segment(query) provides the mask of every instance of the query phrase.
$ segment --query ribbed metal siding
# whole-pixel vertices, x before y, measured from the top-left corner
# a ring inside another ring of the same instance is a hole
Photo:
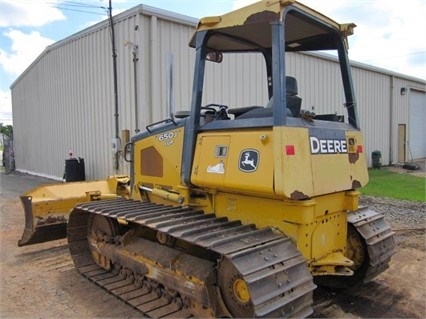
[[[406,125],[406,140],[410,138],[409,135],[411,123],[410,122],[410,103],[411,95],[413,90],[426,94],[426,85],[416,82],[396,77],[391,78],[393,84],[392,97],[393,101],[392,114],[392,128],[391,135],[392,133],[391,156],[390,161],[397,162],[398,158],[398,125],[402,124]],[[407,161],[411,159],[410,151],[407,144],[405,157]],[[405,88],[406,90],[404,95],[401,94],[401,88]]]
[[[298,83],[298,95],[302,100],[302,109],[312,110],[318,114],[328,114],[333,113],[342,114],[346,113],[343,107],[344,99],[342,83],[339,65],[331,60],[304,54],[288,54],[286,61],[286,74],[295,77]]]
[[[71,147],[75,156],[84,157],[86,166],[86,175],[88,179],[99,179],[114,173],[111,140],[115,136],[112,64],[112,54],[109,28],[105,26],[71,40],[46,52],[14,86],[12,93],[14,109],[16,167],[21,170],[58,178],[62,177],[65,159]],[[131,42],[139,46],[137,63],[138,91],[139,129],[143,129],[148,124],[165,118],[169,113],[167,105],[167,63],[173,54],[173,77],[175,110],[189,109],[192,85],[193,67],[193,50],[187,46],[194,28],[148,15],[136,14],[115,23],[118,82],[119,122],[120,130],[127,129],[134,135],[135,130],[135,103],[132,47],[124,46],[125,42]],[[119,172],[129,174],[128,165],[121,160]]]
[[[112,155],[110,143],[111,139],[114,135],[114,114],[111,53],[109,31],[106,27],[90,34],[69,42],[60,47],[50,51],[42,58],[38,62],[13,89],[14,120],[16,135],[16,162],[18,169],[40,173],[47,176],[61,177],[63,173],[64,161],[71,147],[75,156],[79,156],[85,159],[87,178],[101,178],[112,172]]]
[[[251,106],[266,106],[268,100],[266,74],[265,64],[263,56],[259,54],[249,53],[237,56],[233,54],[225,54],[222,63],[206,62],[205,79],[202,104],[205,105],[212,103],[223,104],[233,108]]]
[[[389,138],[390,122],[390,81],[389,77],[375,72],[371,72],[367,70],[361,70],[357,68],[352,68],[352,73],[354,80],[354,85],[356,96],[361,128],[363,132],[365,145],[365,155],[367,156],[368,162],[371,166],[371,152],[375,150],[380,150],[382,154],[382,163],[389,163],[389,151],[390,142]]]

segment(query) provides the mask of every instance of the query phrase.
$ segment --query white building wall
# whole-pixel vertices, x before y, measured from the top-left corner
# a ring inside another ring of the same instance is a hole
[[[375,150],[381,151],[382,157],[382,163],[389,163],[389,148],[390,138],[389,134],[390,118],[390,84],[389,77],[383,74],[353,67],[352,72],[358,110],[358,115],[360,119],[360,127],[364,134],[365,152],[370,166],[371,164],[371,152]]]
[[[398,125],[403,123],[406,127],[406,138],[405,161],[409,161],[413,159],[407,144],[410,138],[409,134],[411,126],[410,117],[410,103],[413,92],[419,94],[423,94],[423,99],[425,99],[426,91],[426,87],[425,83],[398,77],[391,77],[392,89],[392,125],[390,133],[392,137],[391,150],[391,162],[398,163],[398,148],[401,147],[398,142]],[[405,94],[401,94],[401,89],[405,88]],[[426,139],[421,142],[426,143]],[[426,105],[422,106],[426,109]]]
[[[288,55],[286,63],[287,74],[296,78],[298,82],[298,95],[302,100],[302,109],[311,110],[318,114],[325,114],[329,113],[346,114],[343,107],[344,99],[342,83],[339,65],[333,60],[329,58],[307,54],[293,54]]]
[[[232,54],[226,54],[220,64],[214,63],[206,63],[205,77],[202,104],[205,105],[212,103],[228,105],[231,108],[235,108],[249,106],[266,106],[268,99],[266,73],[265,62],[262,55],[253,53],[246,54],[237,56]]]
[[[74,156],[84,157],[87,179],[101,179],[115,172],[111,142],[115,134],[115,120],[111,41],[108,20],[99,24],[51,46],[24,72],[12,86],[12,99],[14,119],[16,164],[17,169],[54,178],[62,178],[64,170],[64,161],[68,154],[68,150],[72,149]],[[138,45],[138,59],[136,63],[138,80],[138,114],[139,129],[143,130],[147,124],[164,118],[168,115],[167,100],[167,63],[171,53],[174,58],[174,84],[176,109],[188,109],[192,86],[193,60],[192,49],[187,46],[195,24],[195,19],[185,23],[180,16],[176,16],[178,21],[170,21],[163,19],[161,9],[158,17],[153,17],[151,12],[140,6],[115,18],[115,30],[117,61],[119,120],[119,130],[128,129],[133,135],[136,128],[132,46],[124,44],[128,42]],[[125,162],[121,161],[118,173],[129,174],[128,167]]]

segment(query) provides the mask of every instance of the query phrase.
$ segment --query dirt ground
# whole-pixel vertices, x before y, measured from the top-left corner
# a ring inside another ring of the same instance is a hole
[[[0,318],[106,318],[120,318],[141,317],[139,313],[81,276],[73,267],[66,240],[60,240],[18,248],[17,243],[23,233],[24,215],[18,196],[25,191],[48,181],[42,178],[15,173],[8,175],[0,172]],[[426,318],[426,276],[425,229],[421,228],[417,230],[408,229],[402,224],[391,225],[397,230],[396,235],[398,247],[388,270],[373,281],[360,287],[342,291],[319,288],[314,293],[314,318]]]

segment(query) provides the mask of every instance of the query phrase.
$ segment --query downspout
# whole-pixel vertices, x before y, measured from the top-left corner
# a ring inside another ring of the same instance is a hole
[[[135,133],[139,133],[140,132],[138,118],[139,118],[138,109],[138,95],[137,74],[137,66],[138,56],[137,58],[138,50],[138,46],[134,44],[133,43],[133,48],[132,52],[133,60],[132,58],[133,63],[133,67],[134,87],[134,99],[135,119]]]
[[[393,165],[393,146],[392,148],[393,142],[393,119],[394,99],[394,83],[395,77],[392,75],[390,79],[390,103],[389,122],[389,165]]]
[[[151,97],[150,101],[150,105],[146,108],[147,112],[147,123],[153,123],[153,110],[159,108],[158,95],[160,94],[156,94],[156,86],[158,83],[158,77],[159,73],[158,68],[158,63],[157,40],[157,16],[151,16],[150,23],[150,79],[151,77],[150,84],[150,93]]]

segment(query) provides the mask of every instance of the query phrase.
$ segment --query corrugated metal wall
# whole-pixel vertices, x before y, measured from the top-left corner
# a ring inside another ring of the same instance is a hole
[[[389,155],[388,151],[389,147],[390,101],[390,86],[389,77],[379,73],[352,67],[352,73],[354,81],[354,87],[356,95],[358,109],[358,113],[360,120],[361,129],[364,133],[364,138],[366,153],[368,160],[371,166],[371,152],[374,150],[380,150],[382,154],[382,163],[389,163]]]
[[[109,23],[105,21],[48,47],[12,86],[12,95],[15,141],[16,166],[19,170],[61,179],[64,168],[64,162],[70,147],[75,155],[85,158],[87,179],[100,179],[115,173],[111,141],[115,135],[113,82],[111,41]],[[141,5],[115,17],[118,75],[119,129],[129,129],[132,136],[136,129],[144,129],[147,124],[164,119],[168,116],[168,62],[173,59],[173,91],[174,111],[190,109],[195,53],[187,44],[193,32],[196,20]],[[408,123],[408,98],[399,94],[400,87],[413,87],[425,91],[424,84],[354,65],[353,74],[361,124],[366,140],[366,155],[371,166],[370,152],[376,149],[381,150],[384,164],[397,160],[397,127],[399,123]],[[225,58],[219,71],[213,64],[207,64],[205,90],[203,94],[203,104],[218,103],[236,107],[267,104],[266,84],[259,87],[258,83],[266,83],[266,76],[262,58],[248,53],[241,61],[232,56]],[[320,113],[333,113],[344,114],[343,101],[342,87],[339,67],[333,58],[323,56],[303,54],[291,54],[286,61],[287,72],[297,78],[299,85],[299,96],[303,98],[302,107]],[[128,174],[128,166],[121,160],[119,173]],[[134,63],[133,45],[137,45],[137,61]],[[137,76],[137,90],[133,78],[135,69]]]
[[[289,54],[286,62],[287,74],[293,76],[297,79],[299,95],[302,99],[302,109],[312,110],[319,114],[333,113],[342,114],[346,113],[343,107],[344,99],[342,83],[339,66],[335,61],[328,58],[323,58],[306,54]]]
[[[85,158],[86,174],[87,179],[100,179],[110,174],[116,173],[113,166],[112,139],[115,135],[115,129],[112,58],[110,31],[107,20],[97,25],[60,42],[47,49],[12,86],[12,98],[16,147],[16,166],[20,170],[61,179],[64,169],[64,162],[70,148],[75,155]],[[137,88],[138,128],[143,129],[149,123],[165,118],[168,114],[167,101],[167,64],[172,54],[174,62],[174,88],[176,109],[188,109],[190,104],[193,68],[193,53],[188,43],[193,31],[194,20],[184,24],[166,20],[149,14],[141,14],[142,6],[116,17],[115,31],[118,72],[118,88],[119,122],[120,130],[128,129],[133,135],[136,129],[135,110],[134,66],[138,79]],[[133,62],[133,44],[138,46],[137,62]],[[122,160],[119,172],[128,174],[128,168]]]
[[[398,77],[389,77],[392,89],[391,92],[391,99],[392,108],[391,121],[392,125],[390,129],[391,142],[390,149],[390,161],[395,163],[398,162],[398,154],[399,148],[403,148],[398,139],[398,125],[405,125],[407,130],[404,142],[408,142],[410,125],[410,95],[412,90],[416,91],[426,96],[426,84],[424,83]],[[410,154],[410,150],[406,146],[405,153],[405,162],[413,159]],[[401,89],[405,88],[405,93],[401,95]],[[426,109],[426,104],[422,106]],[[424,139],[421,143],[426,143]]]
[[[104,79],[112,79],[110,52],[105,52],[105,48],[109,48],[108,29],[102,28],[90,34],[71,41],[57,48],[47,51],[32,69],[15,86],[12,92],[16,146],[15,148],[17,168],[35,172],[39,172],[49,176],[61,177],[63,173],[63,164],[70,148],[76,156],[80,156],[86,159],[86,170],[98,177],[101,169],[108,167],[109,159],[104,150],[109,149],[110,139],[113,135],[113,87],[112,82]]]
[[[237,56],[230,54],[225,54],[222,63],[206,63],[204,90],[203,93],[203,106],[212,103],[223,104],[233,108],[249,106],[265,106],[268,101],[266,73],[264,58],[261,54],[248,53]]]

